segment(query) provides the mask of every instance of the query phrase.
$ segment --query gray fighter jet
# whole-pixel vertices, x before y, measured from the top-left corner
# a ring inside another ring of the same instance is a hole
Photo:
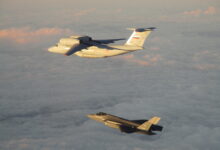
[[[149,120],[129,120],[125,119],[109,114],[102,112],[100,112],[96,114],[92,114],[86,115],[90,118],[99,122],[103,123],[107,126],[118,129],[122,132],[129,133],[135,133],[133,132],[144,134],[152,135],[157,134],[152,131],[162,131],[163,127],[158,125],[157,125],[160,120],[160,118],[158,117],[153,117]]]
[[[64,38],[60,39],[59,43],[58,43],[54,46],[49,48],[48,51],[50,52],[63,54],[67,56],[73,55],[74,54],[81,57],[92,58],[98,58],[109,57],[123,54],[143,49],[143,46],[146,39],[151,32],[151,31],[155,29],[154,27],[149,27],[151,28],[139,28],[135,29],[133,28],[129,28],[129,30],[133,30],[133,33],[124,45],[107,45],[116,41],[122,40],[124,39],[118,39],[98,40],[93,40],[91,37],[87,36],[72,36],[68,38]]]

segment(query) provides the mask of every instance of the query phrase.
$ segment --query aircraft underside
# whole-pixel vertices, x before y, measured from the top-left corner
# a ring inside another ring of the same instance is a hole
[[[81,57],[92,58],[98,58],[109,57],[113,56],[120,55],[131,52],[133,51],[116,50],[110,50],[102,49],[98,50],[88,49],[89,50],[85,50],[79,51],[75,53],[74,54]]]
[[[125,54],[125,53],[129,53],[134,51],[142,49],[141,47],[131,46],[123,46],[125,45],[119,46],[112,46],[100,45],[96,45],[98,46],[93,46],[86,48],[88,49],[84,49],[74,52],[72,49],[72,47],[56,46],[55,46],[49,49],[51,50],[49,51],[62,54],[70,56],[67,54],[69,53],[74,54],[80,57],[91,58],[99,58],[108,57]]]

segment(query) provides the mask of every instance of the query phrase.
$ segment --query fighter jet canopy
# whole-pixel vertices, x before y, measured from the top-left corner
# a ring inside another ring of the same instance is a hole
[[[103,112],[99,112],[95,114],[101,116],[103,115],[105,115],[107,114]]]

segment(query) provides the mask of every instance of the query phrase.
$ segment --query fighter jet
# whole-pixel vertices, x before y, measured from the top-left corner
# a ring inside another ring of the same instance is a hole
[[[113,128],[119,129],[121,132],[130,133],[137,133],[150,135],[154,135],[157,134],[152,131],[162,131],[163,127],[158,125],[156,125],[160,120],[160,118],[158,117],[153,117],[149,120],[129,120],[116,116],[102,112],[98,112],[100,113],[86,115],[90,118],[99,122],[103,123],[107,126]]]
[[[118,39],[98,40],[93,40],[91,37],[87,36],[71,36],[68,38],[61,38],[59,42],[54,46],[49,48],[48,51],[50,52],[63,54],[67,56],[73,55],[73,54],[81,57],[92,58],[98,58],[109,57],[123,54],[143,49],[143,46],[146,39],[149,35],[155,28],[156,27],[152,27],[148,28],[129,28],[129,30],[133,30],[132,34],[124,45],[107,45],[123,39]]]

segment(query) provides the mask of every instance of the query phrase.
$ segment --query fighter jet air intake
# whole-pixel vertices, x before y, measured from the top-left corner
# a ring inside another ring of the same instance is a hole
[[[73,55],[74,54],[81,57],[92,58],[101,58],[114,56],[119,55],[143,49],[143,46],[146,39],[149,35],[155,28],[156,27],[151,27],[149,28],[128,28],[134,32],[132,34],[124,45],[109,45],[107,44],[113,43],[120,40],[125,40],[123,39],[117,39],[97,40],[93,40],[91,37],[87,36],[71,36],[68,38],[64,38],[60,39],[59,43],[58,43],[54,46],[49,48],[48,51],[50,52],[63,54],[67,56]]]
[[[118,129],[122,132],[129,133],[137,133],[151,135],[155,135],[156,133],[152,131],[162,131],[163,127],[158,125],[157,125],[160,120],[160,118],[158,117],[153,117],[149,120],[129,120],[116,116],[102,112],[98,112],[100,113],[86,115],[89,117],[89,118],[105,124],[105,125],[109,127]]]

